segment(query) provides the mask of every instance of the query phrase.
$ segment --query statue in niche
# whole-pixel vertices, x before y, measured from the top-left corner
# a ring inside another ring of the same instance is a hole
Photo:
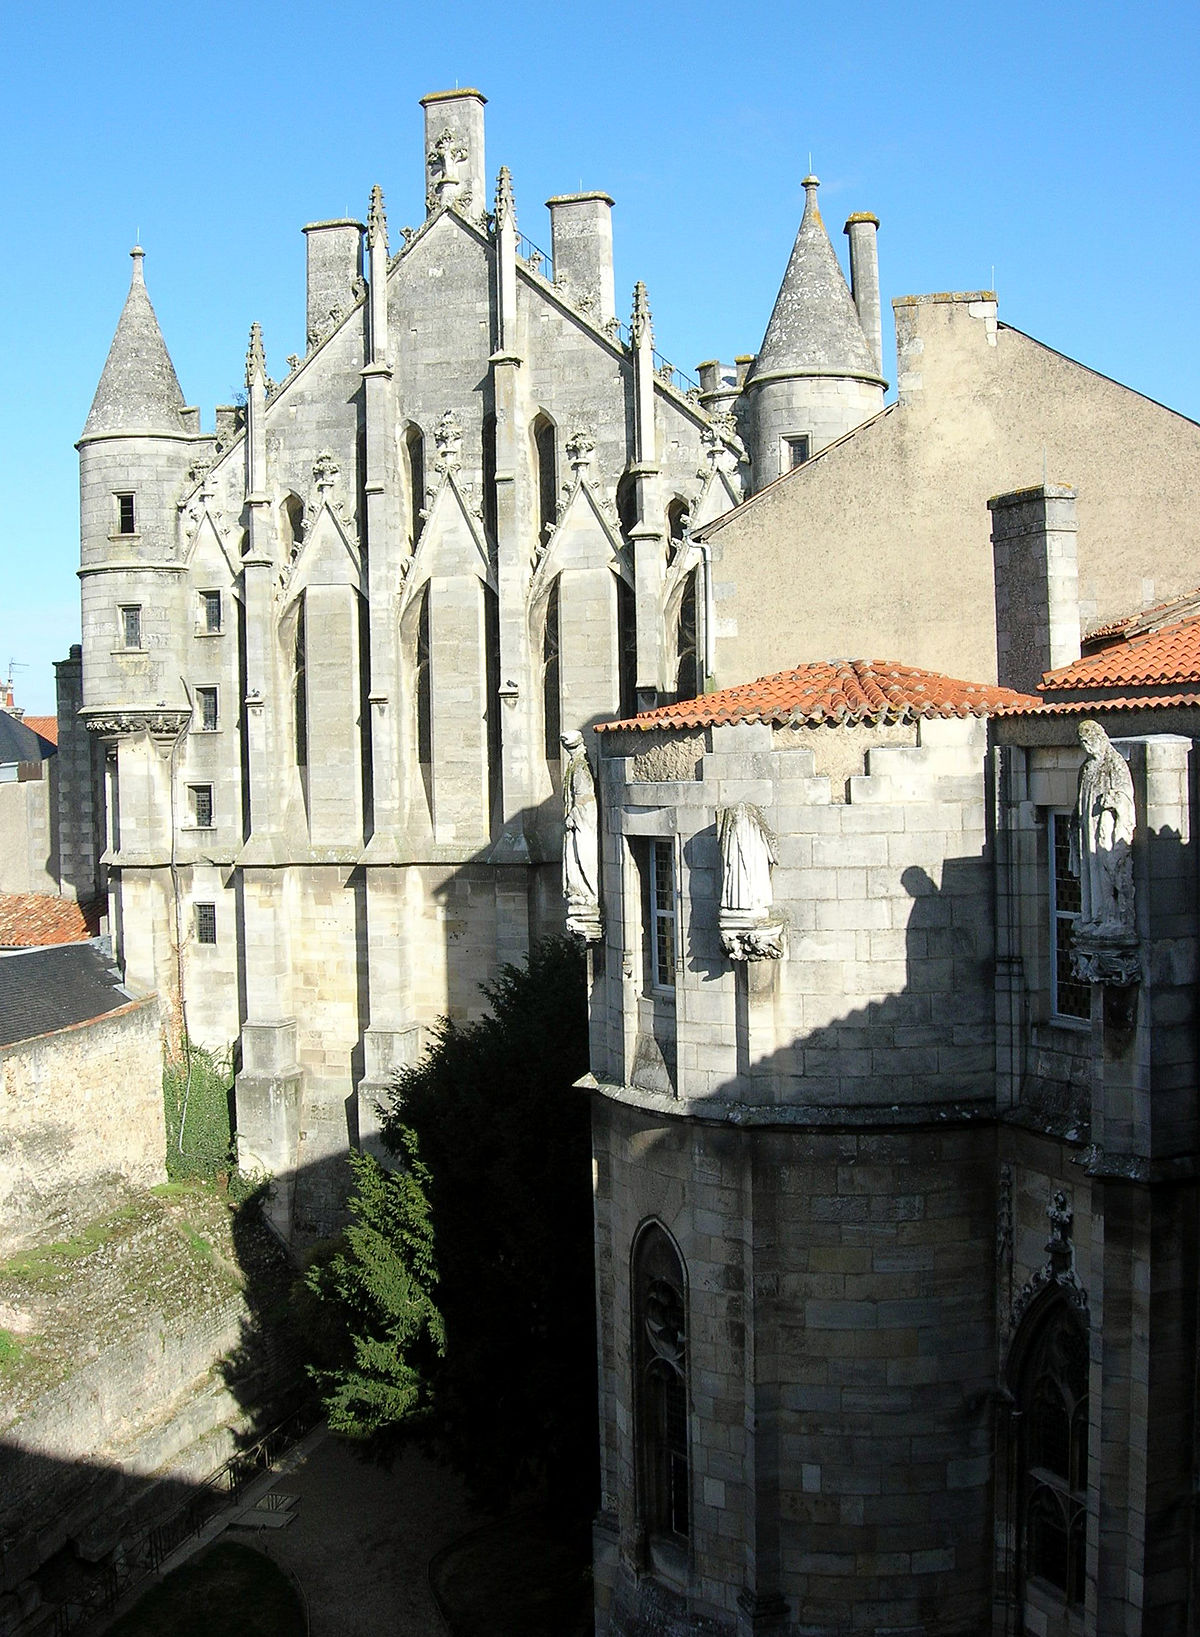
[[[721,858],[721,888],[719,924],[724,948],[732,960],[780,959],[784,952],[784,929],[782,921],[772,921],[771,866],[777,862],[777,841],[758,808],[745,802],[718,811],[718,836]]]
[[[1088,719],[1079,725],[1079,739],[1087,754],[1080,772],[1075,818],[1071,831],[1070,868],[1080,881],[1081,913],[1075,930],[1073,964],[1080,981],[1128,984],[1138,980],[1132,858],[1132,844],[1136,823],[1133,783],[1128,766],[1099,724]]]
[[[562,891],[567,904],[567,930],[589,942],[598,941],[602,931],[599,902],[598,810],[594,780],[580,732],[565,732],[559,736],[565,755],[562,788],[564,832],[562,866]]]

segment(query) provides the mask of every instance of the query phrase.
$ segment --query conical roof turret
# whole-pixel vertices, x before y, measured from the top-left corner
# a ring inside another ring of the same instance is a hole
[[[145,284],[142,265],[145,252],[137,245],[131,252],[133,267],[131,284],[84,429],[84,436],[108,432],[178,432],[187,430],[181,413],[186,404]]]
[[[817,203],[818,179],[812,175],[805,177],[806,204],[784,278],[761,346],[749,378],[752,382],[766,377],[809,376],[862,376],[878,380],[878,370],[835,251],[829,239]]]

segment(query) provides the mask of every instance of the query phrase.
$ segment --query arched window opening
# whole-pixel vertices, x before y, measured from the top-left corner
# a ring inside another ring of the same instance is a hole
[[[419,538],[423,524],[422,512],[424,507],[425,481],[424,441],[420,427],[410,423],[405,435],[405,447],[410,508],[409,527],[409,544],[414,547]]]
[[[686,539],[689,510],[687,503],[682,499],[677,497],[667,507],[668,561],[673,561],[684,544]]]
[[[1065,1300],[1056,1300],[1026,1321],[1034,1326],[1025,1344],[1018,1376],[1020,1533],[1018,1544],[1023,1590],[1070,1608],[1082,1605],[1085,1595],[1086,1503],[1088,1452],[1088,1335],[1081,1318]]]
[[[641,1521],[652,1550],[656,1538],[669,1544],[684,1545],[690,1532],[690,1480],[685,1283],[683,1267],[673,1243],[659,1224],[650,1222],[640,1233],[635,1247],[633,1265],[633,1302],[636,1450]]]
[[[616,505],[620,530],[624,539],[628,541],[638,520],[636,481],[632,474],[627,472],[619,481],[616,493]]]
[[[296,765],[303,771],[307,771],[308,753],[307,663],[305,599],[302,594],[298,600],[293,651],[293,699],[294,751]]]
[[[562,731],[560,637],[560,581],[556,578],[547,600],[543,633],[542,656],[542,687],[544,730],[544,750],[547,761],[557,764],[561,757],[560,735]]]
[[[636,599],[633,589],[622,576],[616,575],[618,662],[619,715],[624,719],[636,714],[637,709],[637,650]]]
[[[495,591],[486,584],[482,586],[484,606],[485,701],[489,823],[496,830],[502,824],[502,741],[501,732],[499,600]]]
[[[414,691],[416,718],[417,759],[428,779],[426,771],[432,764],[433,750],[432,684],[430,654],[429,586],[427,582],[420,594],[420,603],[416,628],[416,643],[414,661]]]
[[[482,430],[482,459],[483,519],[487,538],[493,542],[497,539],[498,525],[496,485],[497,453],[497,424],[495,414],[489,413],[484,416]]]
[[[292,561],[297,554],[304,537],[304,509],[302,501],[295,493],[289,493],[281,501],[279,507],[279,525],[285,561]]]
[[[557,462],[556,429],[550,418],[540,413],[534,421],[533,429],[538,501],[538,547],[544,545],[549,531],[556,521],[557,505]]]
[[[696,697],[703,690],[703,672],[698,619],[698,592],[699,570],[691,570],[686,580],[680,601],[676,637],[676,665],[675,696],[678,701]]]

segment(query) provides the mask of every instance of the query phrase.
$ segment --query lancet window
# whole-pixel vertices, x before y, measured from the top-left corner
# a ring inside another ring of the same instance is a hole
[[[548,416],[539,413],[533,424],[533,435],[536,470],[538,505],[538,546],[544,545],[549,531],[556,521],[557,503],[557,451],[555,426]]]
[[[687,1359],[686,1286],[682,1261],[674,1244],[660,1224],[651,1221],[641,1229],[634,1248],[632,1274],[635,1380],[636,1447],[641,1524],[652,1550],[656,1539],[677,1545],[687,1542],[690,1526],[690,1479]]]
[[[1070,1609],[1083,1603],[1085,1591],[1086,1504],[1088,1457],[1088,1337],[1086,1327],[1073,1306],[1064,1299],[1052,1299],[1028,1318],[1029,1331],[1016,1340],[1021,1357],[1016,1390],[1018,1415],[1020,1532],[1018,1543],[1021,1581],[1026,1598]]]

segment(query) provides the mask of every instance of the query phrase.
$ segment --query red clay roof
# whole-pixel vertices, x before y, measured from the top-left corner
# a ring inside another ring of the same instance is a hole
[[[80,902],[47,894],[0,894],[0,948],[27,948],[83,942],[98,935],[100,919],[106,905],[103,897]]]
[[[814,663],[649,711],[629,720],[599,725],[597,731],[624,729],[697,728],[744,722],[766,722],[781,725],[846,725],[896,723],[924,718],[979,717],[1040,705],[1040,699],[1005,688],[955,680],[941,674],[885,661],[841,660]]]
[[[1100,642],[1110,643],[1114,640],[1143,633],[1200,611],[1200,586],[1184,594],[1106,623],[1087,633],[1083,640],[1083,646],[1088,647]]]
[[[1120,641],[1044,675],[1040,686],[1045,693],[1113,688],[1120,688],[1126,691],[1149,688],[1200,685],[1200,616],[1193,616]]]
[[[26,726],[53,745],[58,746],[58,724],[56,716],[39,716],[25,715],[23,719]]]

